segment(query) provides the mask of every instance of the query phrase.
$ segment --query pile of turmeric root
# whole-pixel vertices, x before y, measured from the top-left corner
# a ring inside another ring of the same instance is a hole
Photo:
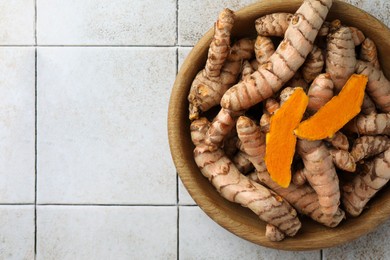
[[[305,215],[328,227],[335,227],[347,217],[358,217],[366,207],[368,202],[390,180],[390,83],[381,70],[375,43],[357,28],[342,24],[339,20],[325,21],[332,4],[332,0],[305,0],[295,14],[277,13],[266,15],[257,19],[254,25],[258,34],[256,38],[232,39],[231,34],[235,18],[233,10],[225,9],[220,13],[214,28],[214,36],[210,45],[205,66],[194,78],[188,97],[191,137],[195,146],[194,155],[195,161],[202,173],[223,197],[250,209],[266,223],[265,236],[272,241],[280,241],[286,236],[294,236],[301,227],[300,215]]]

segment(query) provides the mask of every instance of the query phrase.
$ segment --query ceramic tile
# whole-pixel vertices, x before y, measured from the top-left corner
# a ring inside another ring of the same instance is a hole
[[[80,48],[76,47],[66,48],[47,47],[38,49],[38,202],[43,203],[58,203],[171,204],[176,203],[176,176],[168,145],[166,125],[169,96],[176,70],[176,52],[174,48]]]
[[[389,17],[390,9],[390,2],[385,0],[341,0],[343,1],[351,4],[355,6],[364,10],[383,22],[384,23],[388,26],[390,26],[390,21]]]
[[[34,259],[34,206],[26,206],[6,205],[8,206],[1,205],[0,208],[0,259],[15,260],[29,260]]]
[[[35,13],[34,0],[22,0],[14,1],[8,0],[0,1],[0,29],[0,45],[31,45],[35,44],[35,25],[34,27]]]
[[[177,207],[141,207],[89,206],[85,207],[75,206],[39,206],[37,212],[37,260],[50,259],[96,259],[110,259],[114,260],[127,259],[176,259],[176,239]]]
[[[178,67],[179,71],[180,69],[188,55],[191,52],[192,48],[193,47],[179,47],[178,50]]]
[[[234,0],[202,1],[180,0],[178,2],[178,43],[181,45],[195,45],[198,41],[213,25],[217,19],[219,12],[225,8],[229,8],[235,11],[241,8],[257,1],[255,0],[246,0],[242,1]]]
[[[297,252],[291,252],[271,249],[260,246],[239,238],[218,225],[212,220],[198,207],[189,207],[181,206],[179,214],[180,226],[179,239],[180,259],[268,259],[266,260],[275,259],[321,259],[321,255],[320,251]]]
[[[340,260],[369,259],[389,259],[390,251],[389,245],[390,229],[390,221],[387,222],[378,227],[377,230],[354,241],[350,243],[344,245],[323,250],[324,259]]]
[[[179,177],[178,184],[178,188],[179,194],[178,192],[179,200],[179,204],[182,205],[196,205],[196,203],[192,198],[188,192],[184,185],[180,179]]]
[[[0,203],[34,203],[35,181],[34,159],[35,147],[34,141],[35,137],[35,55],[34,48],[18,47],[2,47],[0,50],[0,94],[1,98],[0,109],[0,185]]]
[[[37,23],[37,36],[39,44],[70,45],[78,45],[82,44],[97,45],[173,45],[176,40],[176,0],[164,0],[160,1],[146,0],[145,1],[137,0],[132,1],[126,0],[117,0],[111,1],[97,0],[99,1],[91,0],[82,1],[74,0],[39,0],[37,3],[38,16]]]

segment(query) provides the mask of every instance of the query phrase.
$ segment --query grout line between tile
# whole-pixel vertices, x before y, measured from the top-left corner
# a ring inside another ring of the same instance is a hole
[[[320,259],[323,260],[324,258],[323,251],[321,248],[320,253]]]
[[[34,158],[34,168],[35,178],[34,182],[35,187],[34,208],[34,223],[35,227],[34,236],[34,250],[35,256],[34,254],[34,259],[36,258],[37,240],[37,48],[35,48],[35,102],[34,100],[35,106],[35,128],[34,153],[35,153]]]
[[[34,64],[35,68],[34,91],[35,95],[34,96],[34,127],[35,131],[34,136],[35,134],[34,147],[34,175],[35,173],[34,186],[35,191],[34,198],[34,260],[37,258],[37,172],[37,118],[37,0],[34,0],[34,26],[35,54],[35,60]]]
[[[33,206],[36,204],[32,203],[0,203],[0,206]]]
[[[178,45],[179,41],[179,35],[178,31],[179,21],[178,22],[179,18],[179,2],[180,1],[176,0],[176,22],[175,20],[176,24],[176,38],[175,45]]]
[[[180,227],[179,222],[180,216],[179,199],[180,201],[179,194],[179,177],[177,171],[176,174],[176,190],[177,218],[177,222],[176,224],[177,228],[176,232],[177,232],[176,236],[177,241],[176,246],[176,258],[180,260],[180,254],[179,239],[180,239],[179,235]],[[178,35],[178,25],[179,5],[178,0],[176,0],[176,13],[175,11],[176,17],[176,38],[175,42],[176,48],[176,58],[175,65],[176,69],[175,74],[175,78],[178,73],[179,56],[178,45],[179,40]]]
[[[195,46],[193,45],[181,45],[177,44],[171,45],[81,45],[83,44],[77,45],[57,45],[53,44],[51,45],[39,44],[41,45],[36,44],[32,44],[28,45],[29,44],[23,45],[7,45],[5,44],[1,45],[0,43],[0,48],[5,47],[17,47],[21,48],[26,47],[67,47],[71,48],[74,47],[101,48],[107,47],[118,48],[122,48],[127,47],[132,48],[130,47],[139,48],[166,48],[183,47],[187,47],[191,48]]]
[[[95,204],[89,203],[91,204],[87,204],[79,203],[81,204],[69,203],[38,203],[35,205],[44,207],[47,206],[66,206],[85,207],[132,207],[178,207],[179,205],[175,203],[176,204]]]

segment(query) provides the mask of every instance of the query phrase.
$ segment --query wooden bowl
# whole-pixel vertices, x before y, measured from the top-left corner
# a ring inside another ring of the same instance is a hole
[[[295,237],[288,237],[280,242],[270,242],[265,236],[265,224],[250,210],[228,201],[221,197],[215,189],[201,173],[194,161],[193,154],[194,146],[191,141],[189,126],[187,97],[192,82],[197,72],[204,67],[208,49],[214,31],[210,29],[195,46],[180,69],[173,87],[170,100],[168,116],[168,133],[171,152],[178,174],[191,196],[207,215],[224,228],[244,239],[260,245],[272,248],[286,250],[310,250],[326,248],[346,243],[374,230],[390,217],[390,189],[388,185],[370,201],[366,210],[358,218],[349,218],[345,220],[336,228],[327,228],[307,218],[302,218],[302,228]],[[344,24],[356,27],[363,31],[366,36],[374,40],[378,49],[381,64],[386,76],[390,78],[390,59],[386,59],[390,54],[390,30],[383,24],[369,14],[349,4],[335,0],[326,20],[340,19]],[[238,38],[256,35],[254,24],[255,19],[266,14],[277,12],[295,12],[302,2],[298,0],[264,0],[244,8],[236,12],[236,20],[233,31],[232,36]]]

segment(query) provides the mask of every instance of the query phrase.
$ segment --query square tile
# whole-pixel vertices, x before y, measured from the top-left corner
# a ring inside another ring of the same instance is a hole
[[[257,0],[246,0],[242,1],[234,0],[200,1],[182,0],[178,0],[178,41],[179,45],[195,45],[198,41],[214,24],[218,17],[218,14],[225,8],[229,8],[234,11],[236,11],[245,6],[257,2]]]
[[[38,203],[142,204],[176,204],[176,173],[169,150],[166,125],[169,98],[176,71],[176,48],[139,48],[71,47],[67,48],[47,47],[38,49]]]
[[[0,208],[0,259],[14,260],[30,260],[34,259],[34,232],[35,228],[34,221],[34,206],[26,206],[6,205],[8,206],[1,205]]]
[[[343,259],[388,259],[390,252],[389,244],[390,230],[390,221],[388,221],[383,224],[377,228],[377,230],[354,241],[350,243],[344,245],[323,250],[323,259],[335,260],[338,259],[342,260]]]
[[[180,259],[268,259],[314,259],[321,259],[321,254],[320,250],[303,252],[291,252],[266,248],[252,243],[238,237],[226,230],[217,224],[210,218],[198,207],[181,206],[179,212],[179,225],[180,229],[179,234],[179,251]]]
[[[92,259],[97,260],[102,259],[106,260],[135,259],[176,259],[177,249],[176,250],[177,240],[176,226],[177,220],[177,207],[147,207],[87,206],[83,207],[77,206],[38,206],[37,215],[37,260],[56,259]]]
[[[37,3],[37,11],[38,15],[37,24],[37,38],[39,44],[50,45],[135,45],[173,45],[176,41],[176,0],[170,0],[155,1],[151,0],[115,0],[111,1],[97,0],[86,0],[82,1],[74,0],[39,0]]]
[[[188,55],[191,51],[193,47],[179,47],[178,50],[178,71],[179,71],[184,62]]]
[[[34,0],[20,0],[16,1],[8,0],[0,1],[0,29],[0,45],[31,45],[35,44],[35,13]]]
[[[0,50],[0,94],[1,98],[0,109],[0,185],[0,203],[34,203],[35,197],[35,108],[35,52],[34,48],[20,47],[2,47]]]
[[[369,13],[381,21],[388,26],[390,26],[390,21],[389,17],[390,9],[390,2],[386,0],[343,0],[341,1],[346,2],[355,6]]]
[[[180,178],[178,178],[178,193],[179,205],[196,205],[196,203],[192,198],[185,187]]]

